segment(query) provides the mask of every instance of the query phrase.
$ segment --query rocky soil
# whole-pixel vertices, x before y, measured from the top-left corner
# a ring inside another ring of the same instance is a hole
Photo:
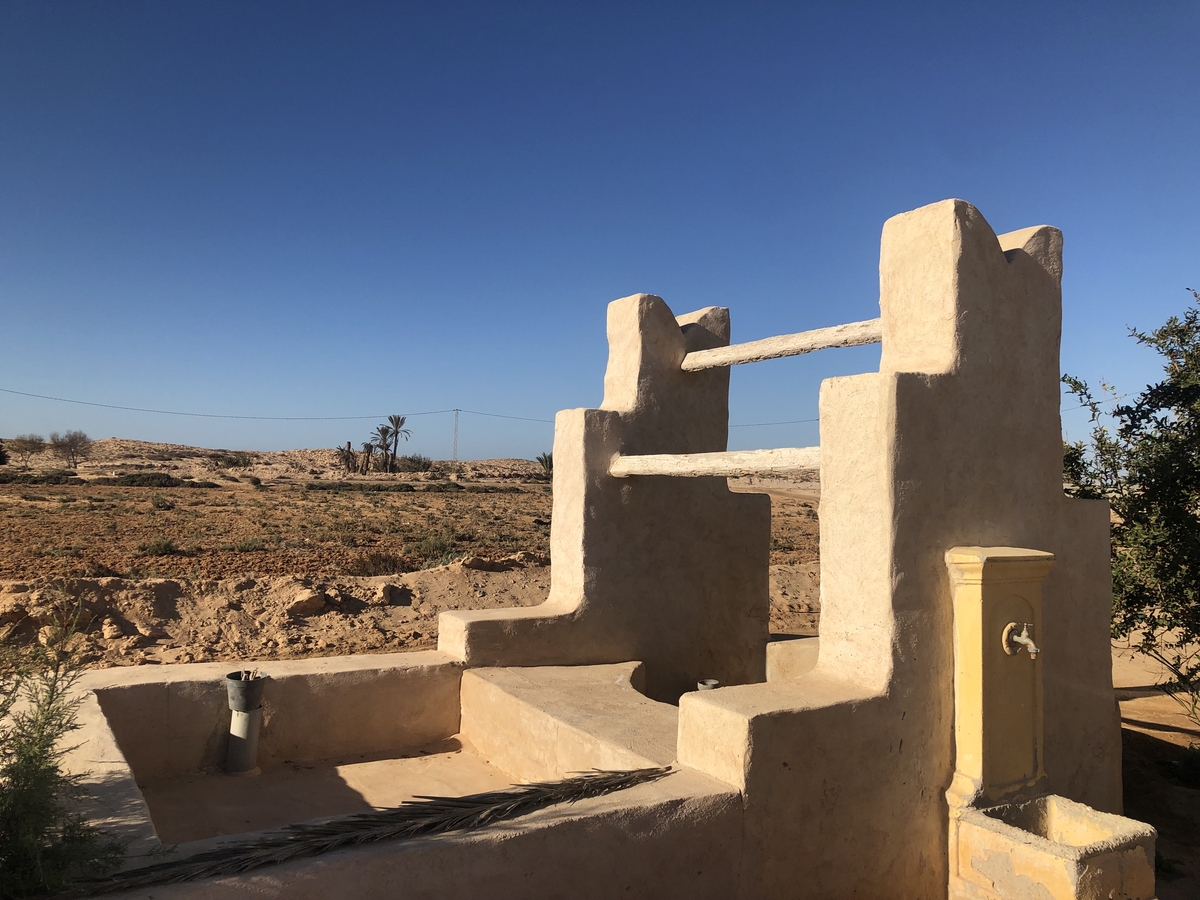
[[[490,460],[458,464],[438,463],[425,473],[352,476],[337,471],[334,451],[306,450],[249,454],[111,439],[97,442],[93,457],[69,475],[47,476],[53,465],[37,457],[28,472],[12,464],[0,472],[32,476],[0,485],[0,632],[10,640],[43,640],[74,619],[89,666],[279,658],[420,649],[436,646],[437,614],[446,609],[534,605],[545,599],[549,588],[550,486],[536,463],[524,460]],[[739,487],[770,491],[773,498],[771,590],[771,628],[778,633],[815,633],[818,616],[817,497],[811,486],[772,483]]]

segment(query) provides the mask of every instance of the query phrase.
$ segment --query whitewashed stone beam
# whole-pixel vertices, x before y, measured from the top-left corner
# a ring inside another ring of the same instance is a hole
[[[729,366],[803,354],[823,349],[847,347],[878,343],[882,341],[882,319],[876,319],[840,325],[787,335],[781,335],[750,342],[690,352],[685,356],[681,368],[687,372]]]
[[[615,477],[647,475],[686,477],[766,475],[789,474],[799,472],[818,472],[820,467],[820,447],[743,451],[617,456],[610,467],[610,474]]]

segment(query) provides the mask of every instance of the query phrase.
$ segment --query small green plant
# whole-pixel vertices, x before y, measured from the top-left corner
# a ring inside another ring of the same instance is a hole
[[[405,547],[407,553],[416,558],[422,560],[422,568],[428,568],[445,564],[453,558],[455,548],[454,539],[450,536],[442,534],[428,535],[420,541]]]
[[[89,823],[78,808],[86,794],[81,775],[64,772],[65,738],[79,727],[77,717],[81,696],[74,691],[83,667],[77,651],[76,627],[81,611],[76,603],[73,614],[55,626],[43,629],[44,643],[11,641],[8,634],[0,635],[0,898],[24,898],[68,888],[74,880],[106,873],[119,865],[125,846]]]
[[[552,452],[545,452],[536,457],[536,461],[542,466],[543,474],[547,477],[551,477],[553,472],[553,457]]]
[[[367,577],[396,574],[407,572],[409,568],[402,559],[392,554],[381,551],[369,551],[352,560],[346,567],[346,574]]]
[[[433,467],[433,463],[430,458],[419,454],[413,454],[397,457],[394,462],[395,471],[400,472],[425,472],[430,471]]]
[[[266,543],[262,538],[256,537],[251,538],[245,538],[233,545],[234,552],[244,553],[260,551],[266,549]]]
[[[157,557],[180,554],[180,550],[172,539],[165,537],[158,537],[147,543],[140,544],[138,548],[139,552],[143,555]]]
[[[243,451],[218,451],[210,455],[210,459],[215,468],[222,469],[245,469],[253,464],[254,458],[251,453]]]
[[[168,498],[160,494],[154,494],[151,498],[151,505],[154,509],[161,510],[171,510],[175,508],[175,504]]]
[[[8,453],[5,448],[3,441],[0,441],[0,465],[7,465],[9,461],[9,457]]]

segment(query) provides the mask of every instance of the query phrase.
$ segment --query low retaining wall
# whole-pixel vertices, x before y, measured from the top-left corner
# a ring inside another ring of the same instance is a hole
[[[287,762],[392,756],[398,751],[448,738],[458,731],[461,667],[442,653],[422,652],[270,662],[260,665],[265,677],[263,725],[259,743],[259,763],[265,767]],[[230,719],[223,677],[238,666],[227,662],[175,666],[114,669],[87,673],[80,688],[94,692],[112,735],[139,782],[223,766]]]

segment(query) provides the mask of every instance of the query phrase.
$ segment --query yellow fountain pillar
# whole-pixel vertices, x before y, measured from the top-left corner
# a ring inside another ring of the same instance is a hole
[[[947,555],[953,590],[954,617],[956,773],[947,798],[952,806],[987,806],[1044,793],[1046,777],[1043,764],[1042,687],[1039,640],[1041,632],[1041,583],[1055,561],[1052,552],[1003,547],[954,547]]]
[[[1043,757],[1041,653],[1056,650],[1041,646],[1042,582],[1055,560],[1049,552],[1007,547],[955,547],[945,554],[953,589],[956,770],[946,797],[949,808],[949,899],[954,900],[1153,900],[1155,831],[1141,822],[1101,812],[1048,792]]]

